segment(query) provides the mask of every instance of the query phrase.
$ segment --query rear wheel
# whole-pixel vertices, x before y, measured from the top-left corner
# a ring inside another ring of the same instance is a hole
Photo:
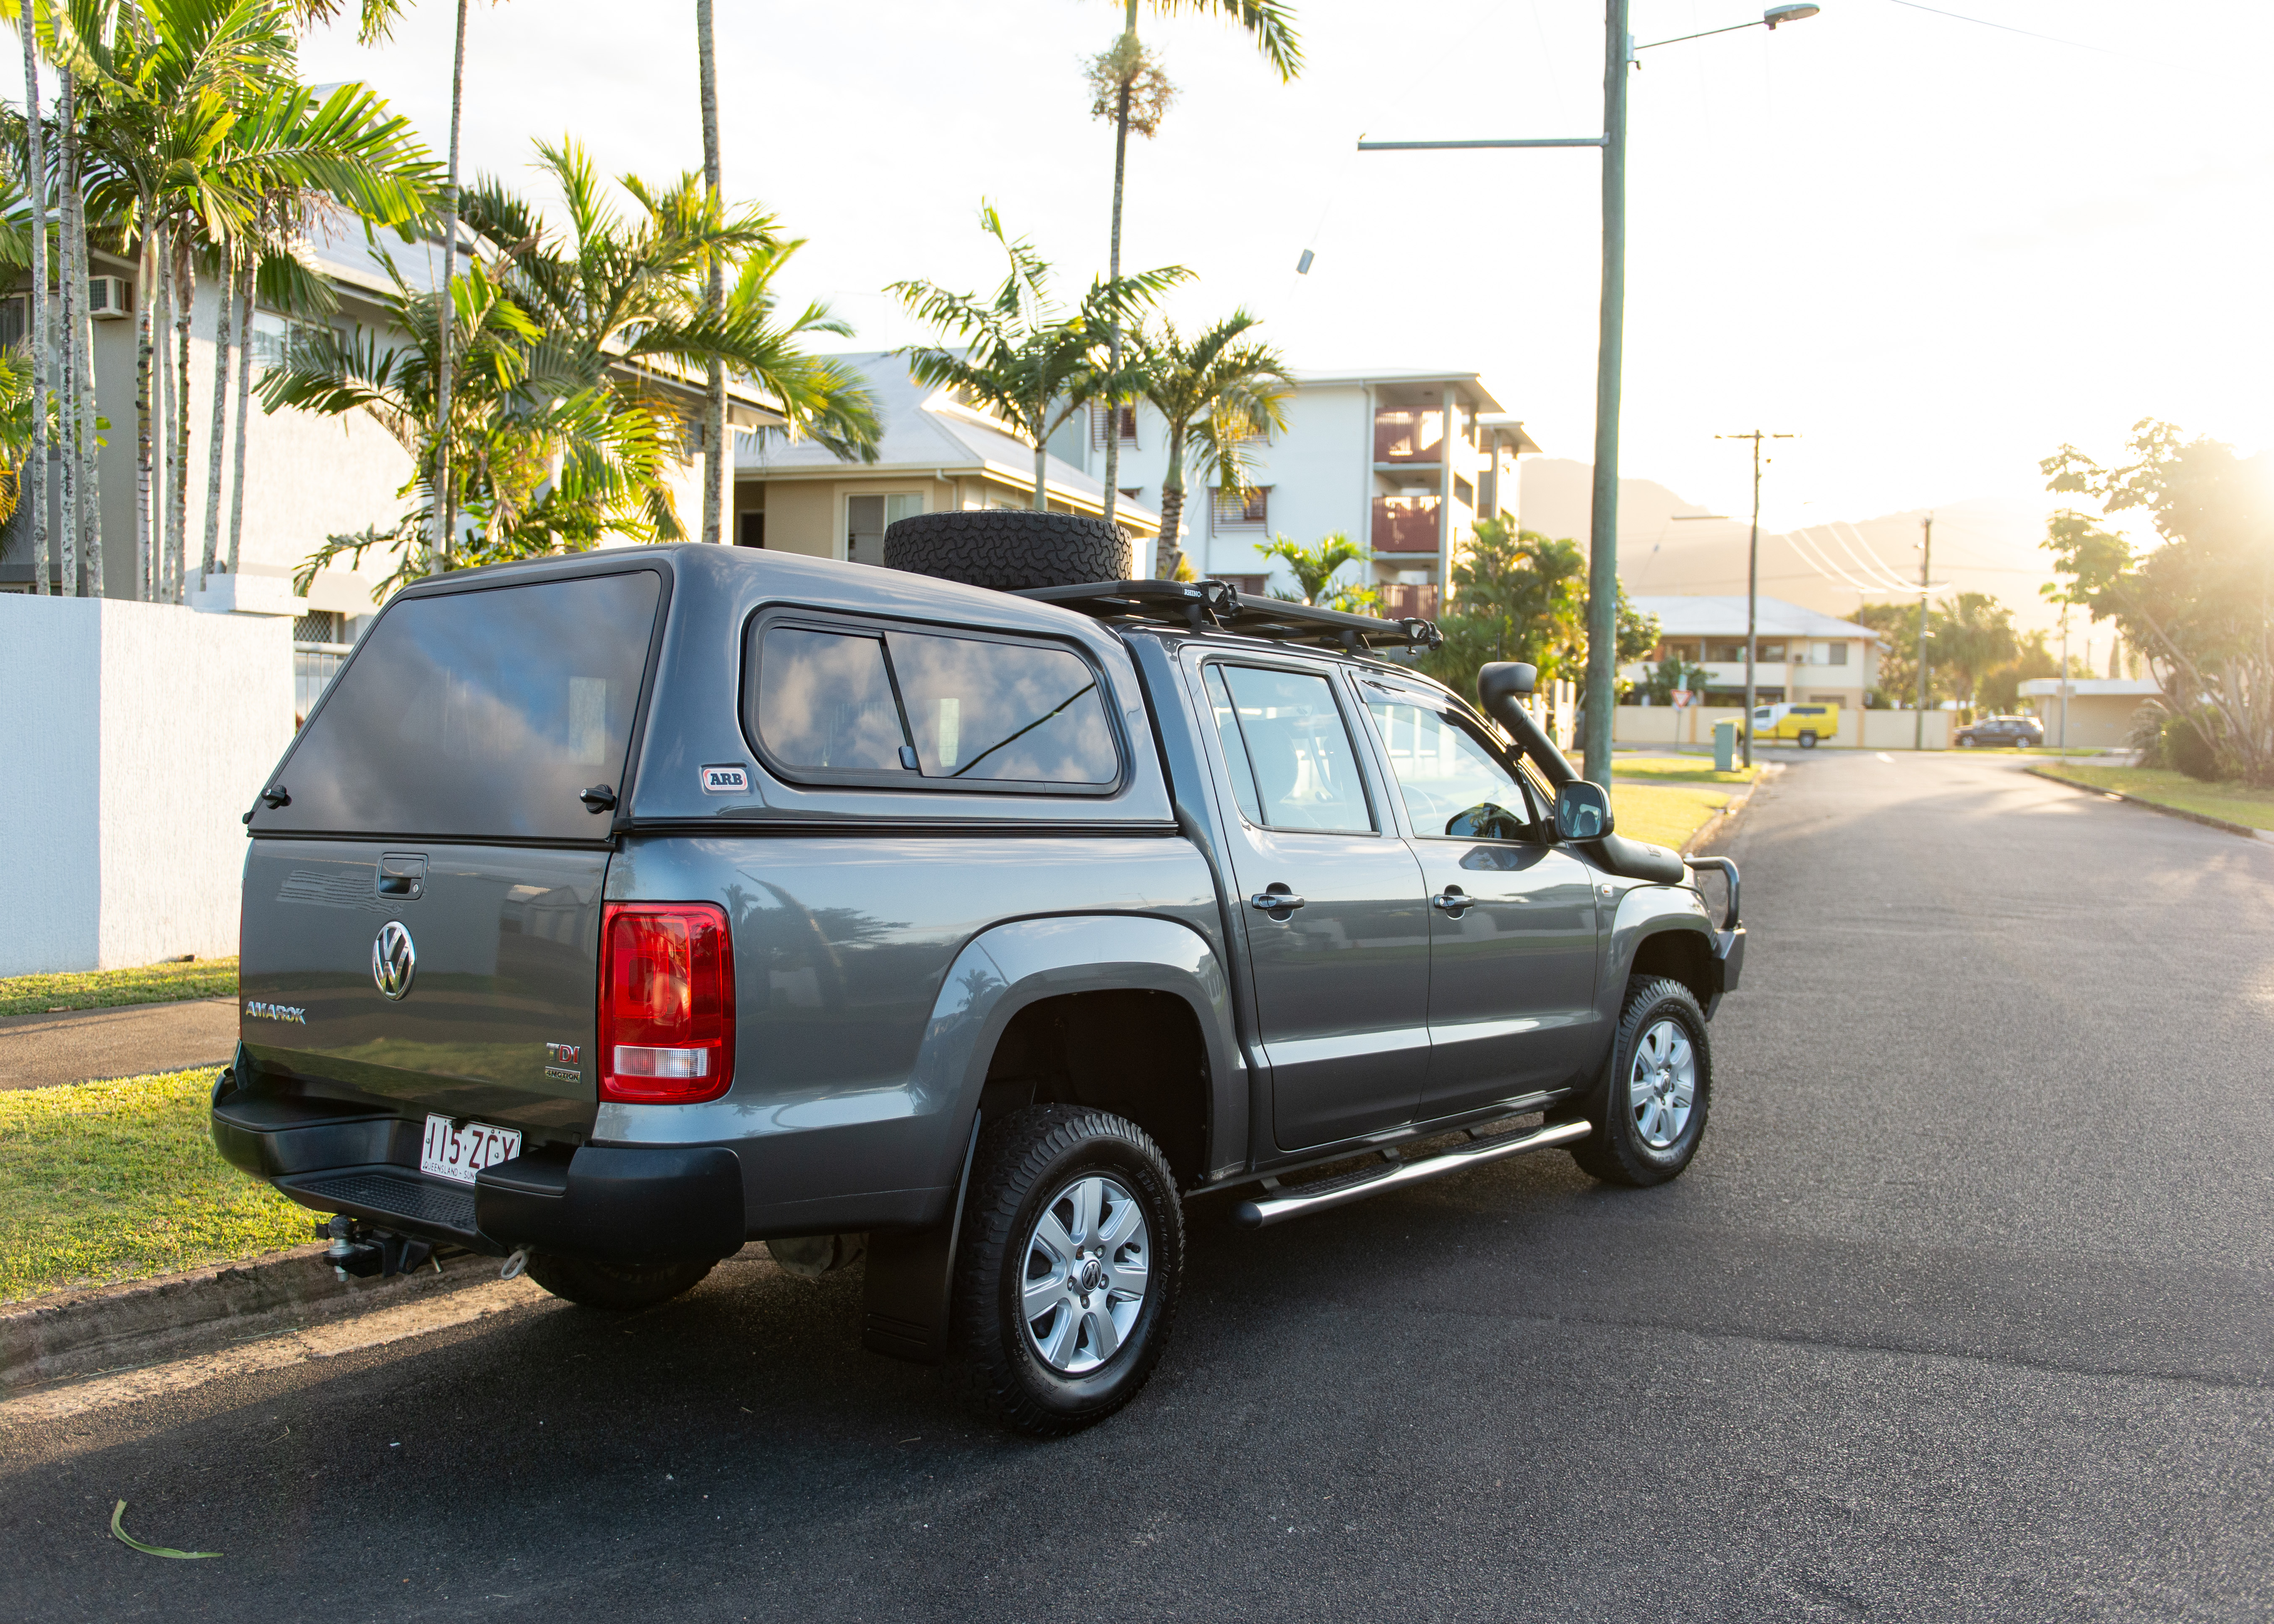
[[[1711,1050],[1703,1011],[1688,987],[1662,977],[1631,984],[1597,1108],[1590,1113],[1595,1132],[1570,1148],[1580,1168],[1599,1179],[1643,1187],[1667,1182],[1683,1171],[1694,1155],[1706,1124],[1712,1088]]]
[[[982,1410],[1013,1429],[1039,1435],[1065,1434],[1099,1421],[1129,1402],[1147,1381],[1168,1340],[1181,1272],[1184,1223],[1172,1177],[1159,1151],[1141,1128],[1111,1114],[1077,1106],[1049,1105],[1020,1109],[990,1126],[981,1141],[957,1267],[953,1320],[957,1363],[969,1395]]]
[[[644,1308],[685,1293],[705,1278],[716,1265],[711,1261],[675,1261],[648,1264],[609,1262],[533,1252],[528,1259],[525,1273],[548,1293],[584,1306],[619,1312]]]
[[[1817,747],[1819,736],[1813,731],[1803,731],[1798,737],[1799,747],[1804,749],[1811,749]]]

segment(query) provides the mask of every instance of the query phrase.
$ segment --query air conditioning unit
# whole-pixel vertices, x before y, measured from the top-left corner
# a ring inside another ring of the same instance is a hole
[[[132,285],[124,276],[97,275],[89,279],[89,315],[95,320],[124,319],[130,314]]]

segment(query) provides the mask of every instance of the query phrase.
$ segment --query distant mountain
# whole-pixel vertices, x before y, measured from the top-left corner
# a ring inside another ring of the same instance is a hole
[[[1827,518],[1793,533],[1762,534],[1759,591],[1825,613],[1849,617],[1864,602],[1895,601],[1916,593],[1923,509],[1852,521]],[[1620,570],[1630,593],[1741,594],[1745,590],[1748,515],[1703,518],[1708,509],[1653,481],[1626,477],[1620,482]],[[1946,591],[1983,590],[2014,611],[2016,624],[2025,629],[2053,628],[2058,613],[2038,595],[2038,586],[2051,578],[2041,546],[2047,507],[2004,498],[1981,498],[1941,505],[1934,510],[1932,576]],[[1586,544],[1592,497],[1590,465],[1565,459],[1533,458],[1521,466],[1519,508],[1523,527]]]

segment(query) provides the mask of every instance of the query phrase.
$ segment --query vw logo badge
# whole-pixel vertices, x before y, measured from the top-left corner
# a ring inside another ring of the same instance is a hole
[[[410,932],[401,922],[390,921],[380,930],[373,943],[372,956],[372,974],[378,989],[388,998],[399,1000],[406,996],[412,984],[416,964],[416,949]]]

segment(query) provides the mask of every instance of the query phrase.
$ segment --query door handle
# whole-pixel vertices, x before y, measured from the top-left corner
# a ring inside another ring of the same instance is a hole
[[[1274,913],[1299,909],[1305,906],[1304,898],[1287,891],[1282,886],[1252,895],[1249,900],[1254,907],[1268,913]]]
[[[1457,886],[1448,886],[1445,891],[1431,898],[1433,905],[1451,917],[1457,919],[1476,899],[1468,896]]]

